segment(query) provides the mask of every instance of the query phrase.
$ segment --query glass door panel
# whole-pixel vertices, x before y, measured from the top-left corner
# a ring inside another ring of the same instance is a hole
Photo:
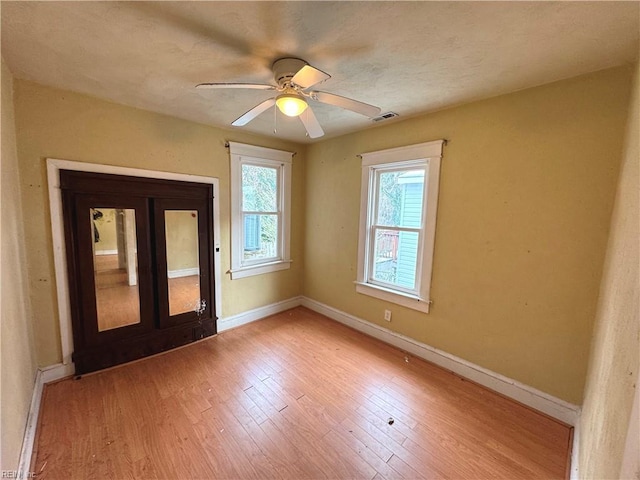
[[[200,292],[200,269],[198,227],[198,210],[165,210],[165,217],[166,255],[169,310],[169,315],[172,316],[187,312],[196,312],[203,307]]]
[[[90,209],[90,220],[93,233],[93,263],[98,331],[104,331],[140,323],[140,298],[138,284],[138,269],[135,221],[135,210],[131,209],[96,207]]]

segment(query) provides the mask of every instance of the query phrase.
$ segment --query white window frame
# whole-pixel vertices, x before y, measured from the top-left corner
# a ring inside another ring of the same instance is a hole
[[[233,142],[229,142],[231,165],[231,265],[230,275],[232,280],[282,270],[290,268],[291,180],[291,170],[293,153],[269,148]],[[274,168],[278,171],[278,198],[277,213],[279,221],[278,240],[278,254],[276,258],[265,259],[248,262],[244,262],[244,218],[242,208],[242,164]]]
[[[431,301],[430,295],[435,237],[440,169],[444,140],[435,141],[362,154],[362,167],[357,279],[355,283],[357,292],[423,312],[428,314]],[[380,172],[416,168],[425,168],[425,185],[426,193],[423,197],[422,221],[419,236],[415,291],[400,287],[396,288],[373,280],[373,236],[377,208],[376,179]]]

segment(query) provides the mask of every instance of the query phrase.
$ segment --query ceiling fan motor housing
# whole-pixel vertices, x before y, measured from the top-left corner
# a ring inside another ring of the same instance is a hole
[[[326,92],[309,90],[310,88],[329,79],[331,75],[312,66],[302,59],[291,57],[283,57],[273,62],[272,69],[277,87],[269,84],[243,83],[206,83],[198,84],[196,88],[238,88],[268,90],[276,90],[279,94],[263,101],[232,122],[233,126],[241,126],[245,125],[270,108],[275,105],[286,115],[300,118],[310,138],[317,138],[325,134],[307,101],[308,98],[327,104],[350,110],[369,117],[374,117],[380,113],[380,108],[355,100]],[[300,114],[306,112],[304,116]]]
[[[291,80],[300,69],[301,69],[308,63],[303,60],[295,58],[287,58],[289,57],[276,60],[273,64],[272,69],[274,73],[274,79],[280,88],[284,87],[286,83],[290,83]]]

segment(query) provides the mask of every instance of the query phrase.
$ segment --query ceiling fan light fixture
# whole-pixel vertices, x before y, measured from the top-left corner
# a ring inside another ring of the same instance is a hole
[[[295,93],[283,93],[276,98],[276,104],[281,112],[286,115],[292,117],[298,116],[304,112],[308,106],[306,101],[303,96]]]

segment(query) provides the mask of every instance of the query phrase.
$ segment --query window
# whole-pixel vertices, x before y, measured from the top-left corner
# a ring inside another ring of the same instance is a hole
[[[357,292],[375,297],[428,313],[430,302],[430,287],[434,245],[439,174],[443,140],[362,154],[362,186],[358,264]]]
[[[232,226],[231,237],[232,247],[231,278],[235,279],[289,268],[291,262],[289,249],[290,233],[290,194],[292,153],[261,147],[230,142],[231,166],[231,218]]]

